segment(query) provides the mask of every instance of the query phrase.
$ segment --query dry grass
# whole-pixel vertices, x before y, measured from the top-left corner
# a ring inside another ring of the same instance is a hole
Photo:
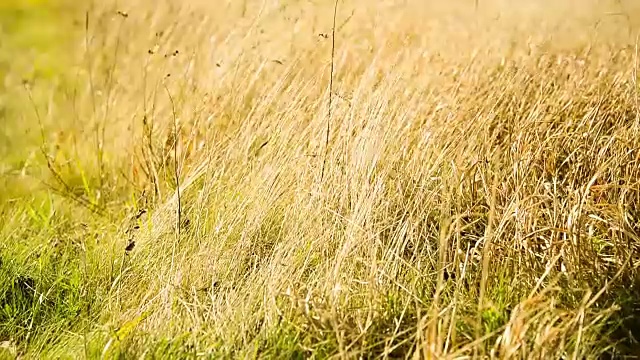
[[[333,1],[175,1],[95,4],[76,20],[78,65],[65,76],[65,84],[37,83],[29,86],[40,120],[29,114],[31,127],[44,129],[43,157],[7,183],[41,179],[60,195],[23,194],[2,204],[3,263],[10,263],[4,293],[23,285],[26,318],[6,317],[0,336],[28,356],[323,358],[394,357],[429,358],[592,358],[640,353],[638,269],[640,240],[640,108],[637,79],[640,8],[631,1],[510,1],[449,2],[343,0],[337,16],[333,109],[327,118]],[[328,149],[324,148],[327,121],[331,121]],[[31,252],[42,251],[48,260],[37,260]],[[53,291],[58,295],[49,306],[45,298]]]

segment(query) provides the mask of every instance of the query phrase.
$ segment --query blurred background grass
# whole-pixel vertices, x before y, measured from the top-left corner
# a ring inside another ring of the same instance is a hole
[[[77,33],[72,30],[70,2],[58,0],[4,0],[0,5],[0,174],[11,175],[21,172],[29,165],[26,161],[35,159],[34,153],[40,144],[40,137],[33,113],[38,107],[46,105],[56,93],[49,90],[45,93],[34,89],[34,84],[42,84],[40,88],[59,89],[64,86],[69,74],[69,68],[72,60],[71,49]],[[1,196],[8,196],[6,192]]]

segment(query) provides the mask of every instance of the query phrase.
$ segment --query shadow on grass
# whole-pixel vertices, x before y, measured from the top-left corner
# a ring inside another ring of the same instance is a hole
[[[603,359],[640,359],[640,278],[637,274],[624,279],[607,294],[604,300],[606,304],[615,304],[619,306],[620,310],[615,314],[611,320],[610,332],[607,339],[611,342],[612,347],[607,353],[603,354]]]

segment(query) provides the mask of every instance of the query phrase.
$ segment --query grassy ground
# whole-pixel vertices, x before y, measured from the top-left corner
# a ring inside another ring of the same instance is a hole
[[[0,183],[0,356],[27,358],[359,358],[615,358],[640,354],[640,277],[640,105],[637,80],[640,7],[631,1],[532,0],[515,5],[508,1],[450,2],[344,0],[338,4],[333,62],[331,58],[333,1],[139,1],[131,3],[110,1],[92,3],[16,1],[0,4]],[[329,89],[331,63],[335,66],[331,97]]]

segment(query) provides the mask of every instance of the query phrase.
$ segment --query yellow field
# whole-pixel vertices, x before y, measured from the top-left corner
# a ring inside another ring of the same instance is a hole
[[[640,99],[638,90],[640,3],[630,0],[340,1],[337,5],[331,0],[255,0],[233,1],[175,0],[108,1],[54,7],[41,1],[26,5],[16,23],[16,5],[0,7],[0,40],[13,45],[0,48],[0,122],[0,305],[0,355],[25,358],[545,358],[612,358],[640,353],[640,181]]]

